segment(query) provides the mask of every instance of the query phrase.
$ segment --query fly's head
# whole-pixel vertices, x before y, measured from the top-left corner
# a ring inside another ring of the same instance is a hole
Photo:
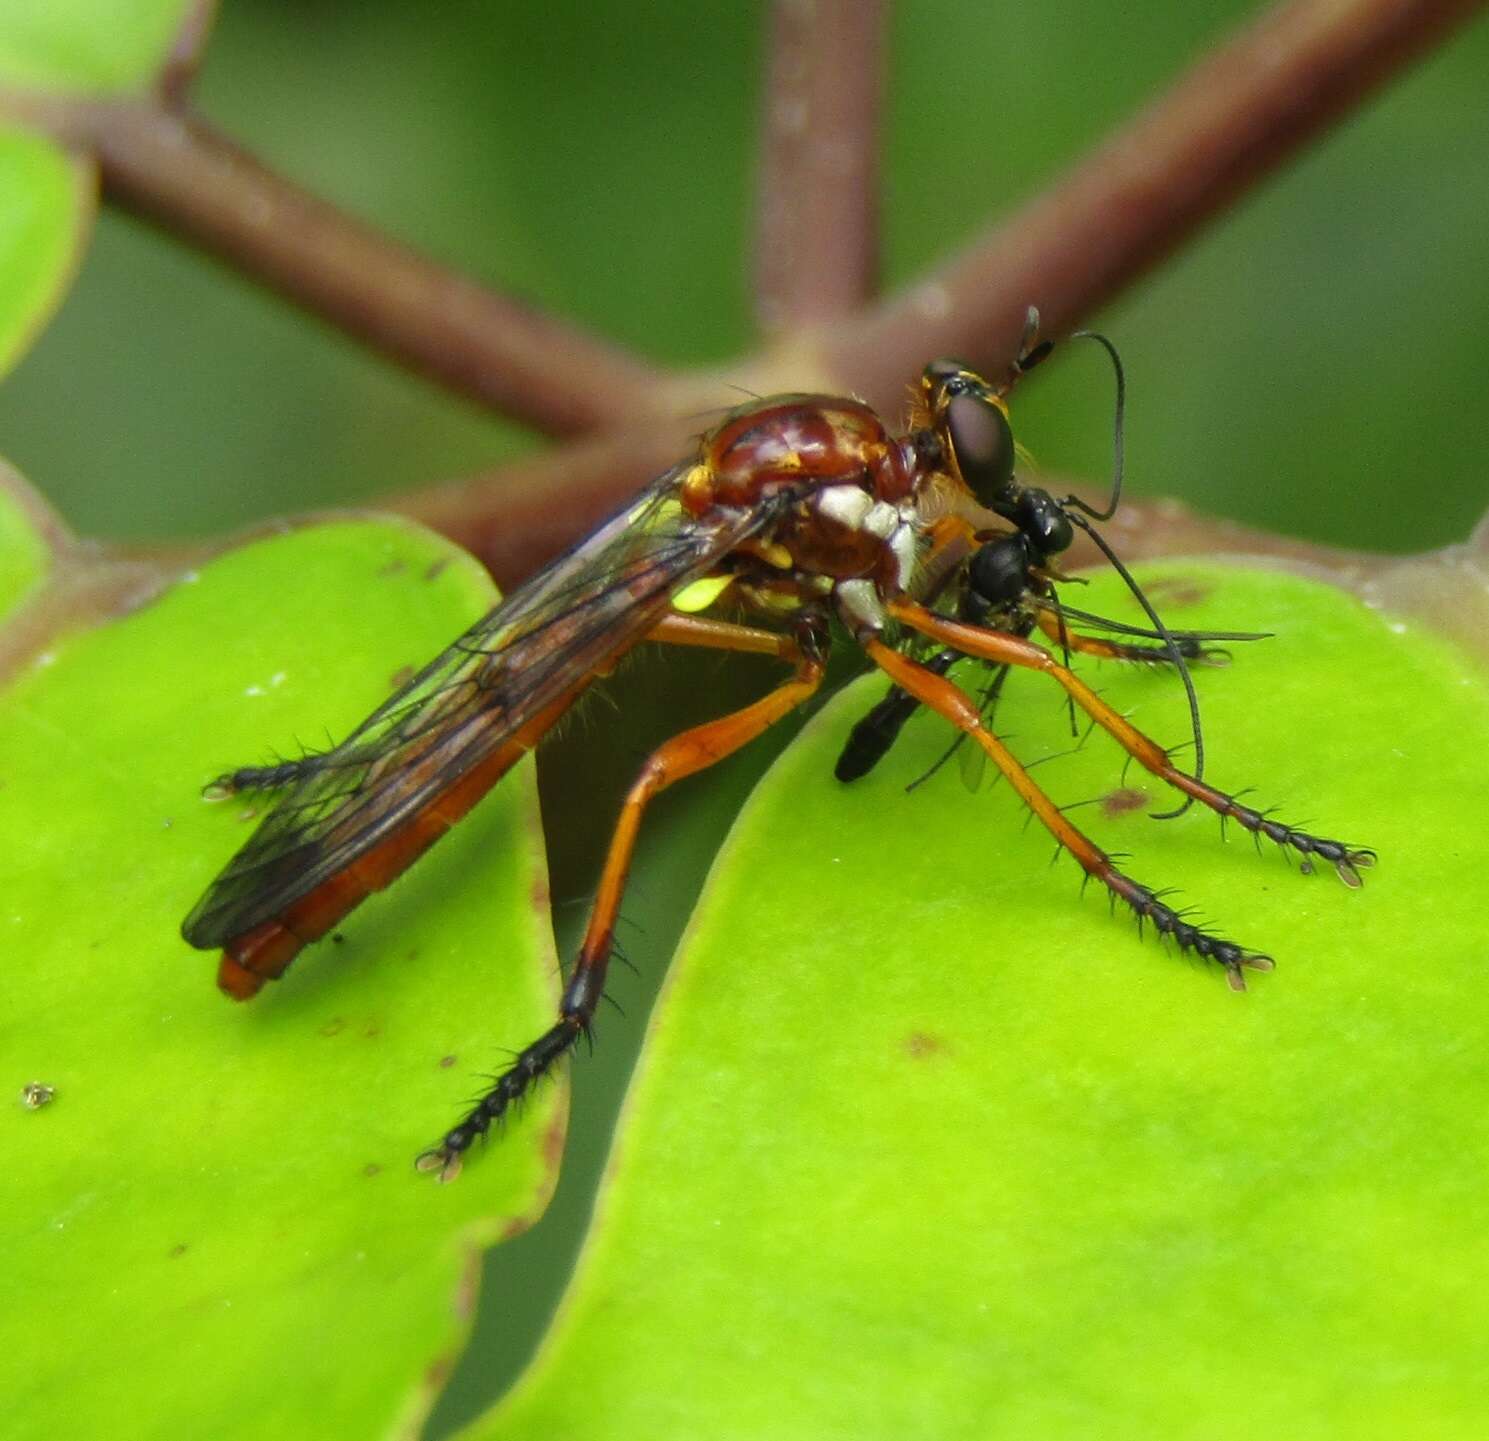
[[[946,358],[929,363],[922,375],[918,400],[941,447],[947,468],[959,479],[981,507],[1012,523],[1027,541],[1035,564],[1068,548],[1073,538],[1073,528],[1063,505],[1042,488],[1022,486],[1015,476],[1016,449],[1004,396],[1008,385],[995,386],[962,362]]]

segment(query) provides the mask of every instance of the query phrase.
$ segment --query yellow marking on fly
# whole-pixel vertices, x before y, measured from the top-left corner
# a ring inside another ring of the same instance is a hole
[[[779,542],[761,539],[757,539],[745,543],[739,549],[754,555],[776,569],[788,570],[794,567],[794,560],[789,550]]]
[[[697,463],[690,468],[681,483],[680,491],[685,500],[687,509],[696,513],[706,509],[713,499],[713,475],[709,467],[701,463]]]
[[[671,598],[671,604],[674,610],[688,614],[700,612],[713,605],[734,581],[735,577],[728,574],[697,579],[681,587]]]

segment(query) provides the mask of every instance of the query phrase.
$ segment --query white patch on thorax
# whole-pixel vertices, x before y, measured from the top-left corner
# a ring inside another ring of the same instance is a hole
[[[896,561],[896,577],[899,589],[903,591],[908,590],[913,577],[917,559],[917,544],[914,529],[908,524],[901,524],[890,539],[890,546]]]
[[[884,627],[885,619],[875,584],[866,578],[840,581],[834,589],[840,614],[844,622],[856,636],[866,632],[879,633]]]
[[[816,494],[815,505],[820,515],[854,531],[862,529],[866,520],[876,507],[871,497],[856,485],[847,484],[824,488]]]
[[[862,529],[882,540],[890,539],[901,522],[899,508],[887,502],[881,501],[874,504],[863,519]]]

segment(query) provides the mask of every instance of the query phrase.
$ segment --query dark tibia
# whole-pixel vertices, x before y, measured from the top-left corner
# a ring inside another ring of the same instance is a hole
[[[218,777],[203,790],[209,798],[225,797],[248,791],[279,789],[296,783],[320,769],[324,759],[317,754],[298,759],[261,767],[241,767]]]
[[[1160,934],[1172,937],[1180,949],[1191,951],[1203,958],[1214,961],[1222,967],[1232,988],[1238,991],[1245,990],[1244,969],[1267,971],[1274,969],[1271,957],[1248,951],[1235,943],[1215,935],[1185,919],[1150,889],[1122,874],[1107,861],[1104,867],[1091,871],[1116,896],[1125,902],[1137,916],[1140,928],[1148,920]]]
[[[1170,778],[1177,788],[1193,796],[1219,814],[1223,822],[1232,820],[1257,837],[1266,839],[1299,855],[1304,871],[1313,870],[1313,859],[1317,857],[1332,865],[1341,880],[1353,889],[1362,885],[1359,871],[1375,865],[1376,855],[1373,850],[1313,835],[1301,829],[1276,820],[1203,782],[1178,772]]]
[[[445,1135],[437,1146],[422,1154],[415,1164],[422,1171],[438,1171],[440,1181],[452,1180],[459,1172],[463,1153],[529,1091],[574,1045],[587,1028],[588,1017],[566,1010],[558,1022],[520,1052],[513,1063],[460,1122]]]

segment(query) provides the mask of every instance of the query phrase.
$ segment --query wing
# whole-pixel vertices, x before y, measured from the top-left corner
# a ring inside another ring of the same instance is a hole
[[[674,591],[707,572],[725,554],[771,521],[776,506],[719,511],[717,518],[695,521],[678,504],[678,487],[690,464],[671,470],[586,539],[528,580],[440,654],[335,748],[312,759],[188,916],[182,933],[192,945],[211,949],[278,915],[409,820],[524,726],[644,635],[667,611]]]

